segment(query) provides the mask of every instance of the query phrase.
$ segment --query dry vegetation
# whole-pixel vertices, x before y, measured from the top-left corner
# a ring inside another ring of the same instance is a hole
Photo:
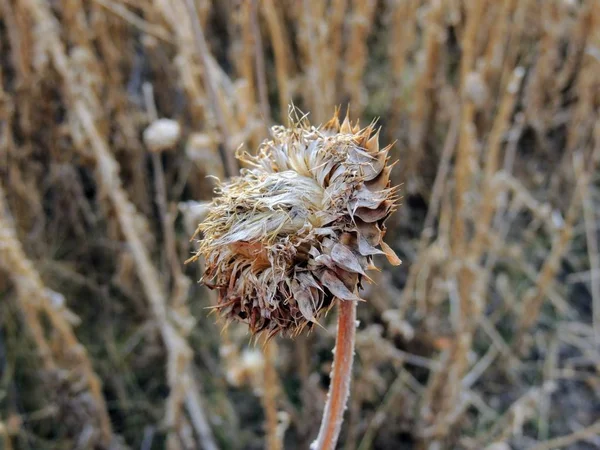
[[[287,105],[293,101],[317,123],[327,120],[338,104],[366,123],[378,117],[386,143],[395,139],[393,180],[402,184],[403,205],[388,223],[388,241],[405,263],[398,268],[386,267],[362,295],[352,393],[339,447],[345,449],[600,449],[600,257],[599,248],[600,175],[600,3],[596,0],[303,0],[224,0],[0,0],[0,441],[0,449],[258,449],[306,449],[316,433],[327,387],[335,328],[333,316],[322,321],[323,328],[292,340],[276,338],[268,347],[250,342],[244,327],[230,326],[224,332],[206,308],[215,302],[213,294],[196,283],[203,268],[181,263],[195,251],[190,237],[213,191],[212,174],[222,178],[237,173],[236,148],[256,149],[271,124],[288,122]]]

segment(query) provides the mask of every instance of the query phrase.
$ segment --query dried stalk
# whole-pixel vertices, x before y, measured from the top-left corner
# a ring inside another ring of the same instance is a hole
[[[403,93],[406,87],[407,70],[405,68],[409,52],[417,36],[416,29],[416,13],[419,3],[417,0],[389,0],[390,30],[390,45],[388,51],[391,67],[391,72],[392,96],[390,110],[391,121],[398,124],[405,113]]]
[[[436,372],[429,383],[426,395],[425,407],[421,414],[430,416],[433,424],[423,432],[430,440],[428,445],[440,445],[440,441],[449,431],[464,412],[461,404],[462,380],[468,370],[468,355],[471,349],[473,338],[483,306],[481,298],[471,296],[474,290],[481,291],[483,282],[478,275],[480,268],[467,259],[467,230],[466,223],[469,216],[467,198],[471,191],[477,166],[475,115],[477,99],[471,94],[469,84],[477,73],[472,71],[476,55],[477,33],[486,0],[478,0],[468,5],[466,24],[462,40],[463,55],[461,61],[461,87],[460,91],[462,103],[459,137],[456,162],[454,202],[455,208],[451,238],[452,256],[456,259],[456,263],[449,275],[452,286],[449,293],[451,302],[456,313],[452,324],[455,335],[448,353],[444,357],[442,369]]]
[[[311,450],[334,450],[337,443],[350,390],[354,352],[356,325],[356,301],[338,300],[338,325],[330,387],[318,437],[311,445]]]
[[[165,178],[160,153],[156,151],[151,151],[151,158],[154,176],[154,182],[156,201],[160,218],[164,240],[165,251],[173,280],[177,286],[181,286],[189,284],[189,280],[182,273],[176,246],[175,233],[167,198]],[[158,120],[152,85],[147,82],[143,87],[148,115],[151,122]],[[187,294],[187,288],[184,293]]]
[[[2,186],[0,186],[0,267],[9,274],[17,290],[19,305],[27,325],[26,329],[31,333],[38,348],[45,370],[66,370],[73,374],[80,375],[95,406],[95,413],[101,441],[109,447],[114,438],[110,419],[102,390],[101,382],[94,369],[86,350],[78,340],[68,319],[68,312],[64,306],[56,305],[53,294],[44,284],[32,261],[28,259],[19,241],[5,202],[5,196]],[[41,321],[42,315],[46,316],[53,330],[59,338],[60,345],[51,345],[47,338]]]
[[[190,103],[190,112],[194,122],[200,122],[206,120],[206,114],[207,106],[204,101],[206,94],[202,85],[198,82],[197,75],[198,70],[196,60],[197,55],[194,50],[193,41],[193,33],[191,25],[187,26],[183,26],[180,18],[186,16],[186,10],[181,1],[157,0],[153,0],[153,6],[157,16],[169,25],[170,30],[174,35],[174,39],[177,45],[178,52],[176,57],[173,62],[179,74],[180,79],[186,94],[192,100]]]
[[[149,23],[133,13],[123,5],[111,0],[93,0],[112,13],[118,16],[138,29],[167,43],[175,43],[169,34],[162,26]]]
[[[282,21],[273,0],[264,0],[261,2],[262,8],[261,10],[265,18],[275,58],[275,68],[279,100],[279,105],[281,120],[283,123],[287,118],[287,109],[291,98],[289,76],[289,59],[288,55],[291,54],[289,43],[282,27]]]
[[[179,406],[184,399],[189,402],[194,400],[182,382],[183,375],[189,377],[191,351],[184,338],[169,320],[169,310],[166,304],[163,288],[159,282],[160,278],[157,271],[150,260],[149,255],[136,226],[135,219],[136,210],[123,189],[117,170],[118,165],[98,129],[93,115],[88,106],[77,94],[78,83],[71,69],[63,46],[51,27],[46,36],[47,48],[56,69],[62,77],[66,96],[71,102],[72,111],[80,122],[95,156],[99,183],[106,189],[108,197],[115,210],[117,219],[130,248],[140,282],[150,305],[152,313],[160,330],[168,354],[168,382],[171,388],[171,394],[167,403],[166,419],[169,424],[174,425],[179,415]],[[45,4],[30,0],[27,5],[38,23],[53,24],[55,20]],[[208,424],[196,429],[199,434],[205,447],[212,449],[217,448],[210,433],[206,434]],[[202,410],[201,405],[193,405],[196,410]],[[174,442],[176,438],[172,438],[170,442]]]
[[[282,441],[282,436],[279,436],[277,410],[277,399],[279,394],[278,389],[279,381],[275,365],[277,351],[277,347],[274,341],[270,341],[265,344],[264,351],[265,360],[264,369],[264,379],[262,400],[266,418],[265,424],[266,428],[266,446],[267,450],[280,450],[283,448]]]
[[[455,213],[453,221],[452,244],[453,250],[458,257],[464,256],[466,235],[465,224],[465,218],[468,217],[466,199],[471,187],[472,178],[476,165],[474,126],[473,122],[475,110],[475,106],[466,91],[468,81],[468,77],[471,72],[475,56],[476,37],[479,21],[485,5],[485,0],[475,0],[467,9],[467,20],[463,40],[463,55],[461,61],[461,95],[462,105],[459,138],[456,160]]]
[[[597,421],[589,426],[578,430],[568,435],[548,440],[535,445],[529,450],[550,450],[558,448],[566,447],[579,441],[587,439],[597,439],[600,432],[600,421]]]
[[[484,238],[490,227],[495,207],[494,197],[495,191],[492,186],[492,181],[494,176],[498,169],[500,152],[502,139],[510,121],[516,99],[518,93],[525,73],[523,67],[519,67],[514,70],[512,78],[507,87],[494,121],[493,127],[489,137],[488,146],[484,168],[483,184],[479,212],[476,217],[475,224],[475,234],[469,248],[469,258],[474,262],[478,262],[483,249]]]
[[[417,249],[417,259],[410,267],[407,281],[402,293],[399,301],[400,315],[404,316],[415,296],[414,292],[416,280],[420,272],[420,269],[427,254],[426,250],[434,233],[434,221],[438,214],[444,189],[450,168],[450,164],[456,145],[460,120],[460,116],[455,114],[452,122],[449,127],[442,150],[434,183],[432,189],[427,212]]]
[[[188,15],[191,22],[195,38],[194,42],[198,53],[202,61],[204,69],[203,73],[206,88],[217,124],[220,130],[224,144],[225,150],[225,165],[227,169],[227,175],[232,176],[238,172],[238,166],[235,157],[235,149],[232,144],[231,136],[232,134],[222,106],[219,100],[218,93],[218,87],[212,71],[212,63],[209,57],[209,52],[202,27],[199,20],[194,0],[184,0]]]
[[[344,76],[342,81],[345,91],[349,98],[349,104],[352,115],[359,118],[366,104],[366,94],[362,80],[367,62],[368,51],[367,48],[367,39],[372,27],[375,16],[376,4],[376,0],[354,0],[352,3],[352,10],[349,25],[349,37],[345,52],[343,65],[344,69]]]
[[[505,46],[508,41],[509,29],[511,22],[511,17],[517,4],[517,0],[503,0],[499,15],[494,20],[485,52],[483,58],[482,77],[487,86],[492,86],[495,80],[501,73],[503,65],[505,50]]]
[[[444,38],[444,8],[441,0],[435,0],[430,3],[424,26],[424,48],[422,52],[422,64],[416,76],[414,102],[410,119],[409,142],[412,154],[409,160],[411,167],[406,170],[412,175],[417,174],[420,156],[424,154],[423,147],[428,125],[432,123],[430,115],[435,98],[435,78],[439,65],[440,51]]]
[[[245,80],[249,86],[249,100],[252,105],[256,105],[256,80],[255,63],[256,59],[255,50],[256,45],[253,27],[252,23],[253,5],[254,0],[244,0],[239,3],[238,8],[232,16],[231,20],[237,39],[232,43],[231,50],[231,57],[237,73],[239,77]]]
[[[264,56],[262,40],[258,18],[258,0],[251,0],[251,4],[250,19],[252,32],[254,39],[255,70],[259,101],[263,122],[268,126],[271,119],[271,113],[268,98],[268,93],[266,77]]]
[[[98,171],[101,177],[100,182],[103,186],[110,187],[108,195],[114,207],[123,233],[129,245],[135,262],[138,275],[167,349],[168,361],[168,382],[171,388],[171,393],[167,402],[166,420],[169,425],[176,425],[180,412],[180,406],[184,400],[191,402],[193,398],[185,387],[182,378],[190,370],[191,352],[187,343],[168,318],[168,310],[163,289],[159,282],[159,275],[149,258],[147,251],[137,231],[131,213],[134,209],[133,205],[128,200],[115,170],[116,163],[97,131],[90,113],[82,102],[76,101],[74,107],[88,135],[97,159]],[[212,436],[209,434],[202,437],[205,448],[216,448]],[[169,442],[175,442],[177,438],[173,435]],[[209,427],[203,426],[198,432],[202,431]],[[203,409],[198,405],[194,405],[195,409]]]
[[[332,105],[336,103],[338,93],[338,78],[340,69],[342,69],[341,64],[343,42],[344,22],[348,5],[348,0],[333,0],[330,5],[328,15],[327,26],[329,54],[329,59],[326,63],[326,80],[327,92],[331,98],[328,98],[328,104]]]
[[[518,327],[515,340],[518,346],[522,346],[524,334],[536,322],[546,294],[559,269],[560,262],[570,243],[574,225],[579,215],[581,205],[580,201],[582,193],[586,187],[594,170],[595,163],[600,153],[600,143],[596,143],[594,150],[585,163],[582,155],[575,161],[577,176],[577,180],[563,225],[558,234],[553,240],[552,247],[538,275],[535,285],[525,296],[523,300],[523,311],[518,320]]]
[[[327,51],[326,48],[325,36],[322,25],[325,2],[310,0],[303,0],[302,5],[301,30],[300,28],[298,37],[302,52],[306,77],[306,91],[311,93],[309,97],[312,117],[315,123],[323,123],[328,115],[330,110],[326,105],[327,95],[324,91],[324,71],[326,70],[322,63],[322,60]]]
[[[595,210],[591,196],[591,186],[587,185],[582,191],[582,200],[587,243],[587,249],[590,269],[591,273],[600,273],[600,257],[597,233],[598,229]],[[590,276],[592,303],[592,315],[596,344],[600,348],[600,276]]]

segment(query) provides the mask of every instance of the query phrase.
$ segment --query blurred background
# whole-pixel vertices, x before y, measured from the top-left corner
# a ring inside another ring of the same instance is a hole
[[[199,284],[201,265],[183,263],[195,249],[190,239],[212,196],[215,176],[224,179],[240,169],[233,155],[240,146],[253,153],[273,124],[288,124],[288,104],[295,103],[315,125],[329,120],[337,106],[365,125],[378,118],[382,145],[393,142],[394,184],[401,184],[402,205],[389,221],[386,239],[404,261],[397,269],[380,260],[383,270],[363,293],[351,396],[339,449],[600,449],[600,221],[600,2],[593,0],[151,0],[0,0],[0,449],[307,449],[317,431],[329,380],[335,329],[335,312],[307,336],[255,343],[242,325],[224,328],[208,308],[216,298]]]

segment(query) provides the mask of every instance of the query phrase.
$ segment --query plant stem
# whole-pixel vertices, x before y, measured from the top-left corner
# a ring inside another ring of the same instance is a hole
[[[338,300],[338,327],[334,352],[334,360],[328,397],[325,407],[319,433],[316,440],[311,444],[311,450],[334,450],[338,439],[349,394],[352,374],[352,368],[354,353],[356,322],[356,302],[350,301]]]
[[[263,395],[262,398],[265,415],[266,447],[269,450],[282,450],[282,445],[281,439],[278,435],[277,398],[279,382],[275,366],[275,362],[277,354],[277,347],[275,341],[270,341],[265,344],[264,351],[265,362]]]
[[[198,54],[202,61],[205,86],[216,121],[223,140],[224,149],[226,176],[231,177],[236,175],[238,171],[238,166],[235,157],[235,149],[232,145],[231,138],[233,134],[227,122],[226,117],[218,97],[218,86],[211,69],[211,61],[210,54],[203,30],[199,20],[196,6],[194,0],[185,0],[184,3],[189,15],[195,39],[195,43]]]

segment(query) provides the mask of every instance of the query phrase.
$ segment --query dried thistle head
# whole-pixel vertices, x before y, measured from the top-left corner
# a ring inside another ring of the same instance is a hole
[[[344,301],[359,301],[357,293],[369,269],[374,269],[372,255],[385,254],[392,264],[399,264],[400,260],[383,240],[386,228],[384,222],[393,211],[397,200],[397,188],[391,186],[389,177],[392,165],[387,165],[389,147],[379,149],[378,136],[373,124],[361,130],[357,124],[352,125],[347,117],[341,125],[336,111],[334,118],[320,128],[313,127],[304,119],[291,128],[280,126],[272,127],[272,139],[263,142],[256,156],[245,154],[237,156],[249,168],[241,170],[241,176],[219,185],[207,217],[199,226],[197,232],[203,235],[196,258],[202,256],[207,260],[202,282],[210,288],[218,291],[218,311],[227,318],[246,322],[253,333],[265,332],[269,337],[279,332],[294,335],[316,322],[319,316],[331,307],[335,298]]]

